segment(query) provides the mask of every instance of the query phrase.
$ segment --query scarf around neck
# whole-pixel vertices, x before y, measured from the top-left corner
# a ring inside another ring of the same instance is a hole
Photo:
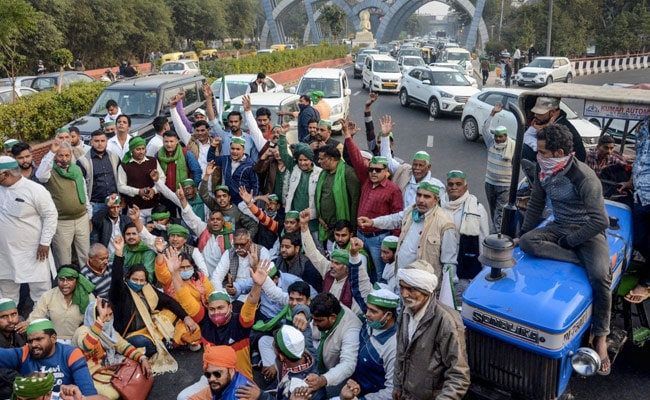
[[[335,329],[341,321],[344,315],[345,311],[343,308],[338,314],[334,323],[330,329],[326,331],[321,331],[321,336],[318,348],[318,369],[320,374],[327,372],[326,367],[324,363],[323,355],[324,345],[326,340],[329,336]]]
[[[80,168],[75,164],[70,164],[67,171],[61,168],[57,165],[55,160],[53,165],[53,169],[62,177],[66,179],[74,180],[76,185],[75,184],[78,198],[81,204],[86,204],[86,197],[84,189],[84,182],[83,175]]]
[[[188,175],[186,161],[183,151],[180,145],[177,145],[175,152],[172,156],[167,156],[167,152],[164,147],[161,147],[158,153],[158,160],[164,172],[167,173],[167,168],[169,163],[175,162],[176,167],[175,176],[175,181],[174,188],[177,188],[179,183],[180,183],[188,178]]]
[[[333,185],[333,194],[335,203],[337,220],[350,220],[350,214],[348,197],[346,179],[345,173],[346,173],[345,163],[343,160],[339,160],[336,168]],[[323,186],[328,173],[330,172],[323,170],[319,177],[316,190],[316,209],[320,214],[321,206],[321,198]],[[319,240],[323,241],[327,239],[328,235],[323,226],[319,224]]]

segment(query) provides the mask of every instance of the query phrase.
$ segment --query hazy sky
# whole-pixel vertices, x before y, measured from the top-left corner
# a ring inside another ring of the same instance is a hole
[[[446,15],[449,8],[447,4],[435,1],[436,2],[431,2],[426,4],[419,9],[420,13],[425,14]]]

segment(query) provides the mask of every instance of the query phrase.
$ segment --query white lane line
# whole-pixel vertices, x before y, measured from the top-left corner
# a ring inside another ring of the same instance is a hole
[[[430,135],[428,136],[427,137],[427,147],[433,147],[434,140],[434,136]]]

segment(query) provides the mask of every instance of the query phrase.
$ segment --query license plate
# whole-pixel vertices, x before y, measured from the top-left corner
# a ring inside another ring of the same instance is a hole
[[[395,83],[384,83],[384,86],[387,87],[395,87],[398,85]]]

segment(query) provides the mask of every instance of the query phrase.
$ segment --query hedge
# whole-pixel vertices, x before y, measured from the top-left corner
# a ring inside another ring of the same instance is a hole
[[[32,142],[48,140],[53,137],[55,130],[73,120],[87,114],[92,106],[107,84],[100,81],[88,84],[76,84],[58,94],[54,90],[18,98],[16,104],[0,105],[0,134],[4,140],[14,138],[21,141]],[[220,59],[201,63],[203,74],[211,81],[225,74],[256,73],[262,71],[268,74],[279,72],[325,60],[345,57],[348,51],[347,47],[322,45],[286,51],[245,57],[237,59]]]

